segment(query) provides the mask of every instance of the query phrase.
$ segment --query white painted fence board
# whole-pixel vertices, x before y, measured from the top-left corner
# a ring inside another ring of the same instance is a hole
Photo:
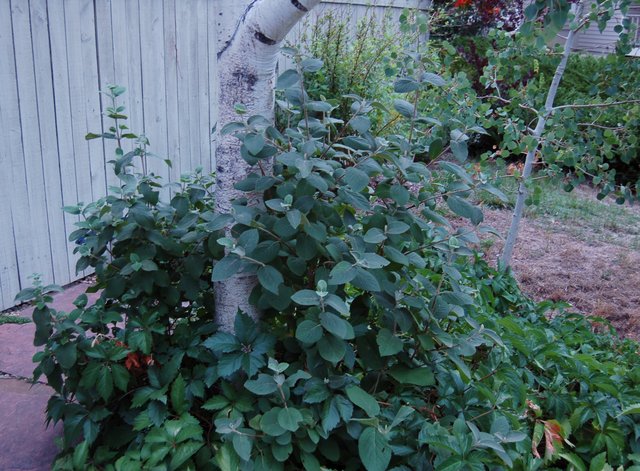
[[[13,29],[18,98],[22,148],[15,156],[23,159],[24,180],[26,185],[26,194],[17,196],[26,200],[26,208],[14,213],[14,223],[17,227],[16,238],[25,239],[17,241],[19,258],[25,261],[25,270],[21,270],[21,286],[29,285],[28,277],[35,273],[41,274],[45,282],[52,281],[53,277],[51,250],[49,243],[47,213],[46,208],[47,204],[44,189],[44,179],[40,135],[38,127],[38,114],[37,93],[32,52],[30,16],[28,2],[13,1],[11,11]]]
[[[62,201],[65,206],[75,205],[79,200],[77,185],[75,163],[75,150],[73,138],[73,126],[72,117],[66,41],[65,12],[63,0],[49,0],[48,5],[49,32],[55,113],[55,121],[51,124],[55,125],[58,143],[58,151],[60,171]],[[70,281],[76,278],[75,269],[77,257],[73,252],[75,245],[67,240],[67,250]],[[78,217],[66,213],[64,217],[65,227],[65,239],[74,229]],[[61,279],[58,283],[65,283]]]
[[[0,207],[0,303],[0,307],[7,307],[12,305],[13,296],[20,290],[19,268],[16,253],[16,243],[14,235],[13,213],[15,209],[14,204],[23,196],[17,192],[22,188],[16,186],[14,178],[15,167],[14,156],[16,151],[19,147],[20,138],[17,111],[15,73],[10,5],[9,0],[1,0],[0,5],[0,126],[3,130],[5,143],[0,148],[0,196],[2,203]]]
[[[125,13],[125,24],[123,32],[124,43],[127,53],[126,65],[128,74],[127,83],[127,93],[129,101],[128,111],[131,130],[136,134],[146,134],[146,129],[144,119],[144,110],[142,105],[144,98],[142,85],[141,68],[140,30],[139,1],[123,0],[120,7]]]
[[[86,103],[88,97],[85,96],[85,67],[83,55],[83,29],[81,25],[83,4],[78,0],[69,2],[63,0],[65,11],[65,27],[68,77],[69,83],[72,130],[72,136],[74,151],[72,156],[75,166],[75,172],[78,197],[76,201],[86,204],[94,200],[93,179],[91,173],[91,150],[95,145],[95,141],[88,141],[84,138],[89,131],[95,132],[96,128],[90,124],[87,114]],[[78,276],[84,276],[85,272],[78,273],[74,272]]]
[[[96,29],[97,35],[98,67],[98,83],[100,90],[106,91],[108,85],[119,84],[117,79],[114,60],[113,39],[112,33],[113,26],[110,0],[95,0],[96,25],[100,25]],[[102,144],[103,148],[106,182],[107,188],[118,184],[118,178],[113,174],[111,165],[106,163],[114,158],[117,145],[116,140],[103,140]],[[106,112],[106,108],[112,106],[112,100],[104,93],[100,93],[100,108],[102,116]],[[114,124],[111,119],[102,119],[101,128],[102,132],[108,131],[110,126]]]
[[[189,122],[190,114],[190,79],[191,65],[190,52],[191,44],[189,31],[192,31],[190,12],[188,2],[176,1],[176,19],[177,61],[178,115],[179,128],[178,131],[179,151],[180,159],[176,164],[180,174],[189,172],[194,166],[191,164],[196,157],[191,155],[191,151],[190,142],[194,137],[191,132],[197,124]]]
[[[90,159],[89,152],[89,143],[85,139],[85,135],[89,131],[85,107],[84,86],[84,67],[82,53],[82,33],[79,26],[81,19],[81,4],[77,1],[68,2],[63,0],[65,11],[65,27],[70,106],[71,110],[72,136],[74,149],[73,160],[75,164],[75,170],[78,195],[78,202],[89,203],[93,198]]]
[[[58,148],[58,140],[55,125],[55,107],[53,89],[51,55],[50,51],[46,0],[30,0],[31,32],[35,78],[42,165],[44,175],[45,209],[47,214],[48,228],[47,233],[42,237],[48,237],[52,260],[53,282],[68,282],[70,274],[68,261],[69,257],[67,248],[65,220],[63,212],[62,184],[60,172],[60,164]]]
[[[168,168],[164,161],[167,157],[167,133],[165,80],[164,26],[163,9],[157,7],[157,3],[152,0],[140,0],[141,77],[144,94],[144,100],[143,104],[145,124],[145,134],[150,142],[149,152],[156,157],[151,156],[147,157],[147,170],[162,177],[166,182],[169,176]]]
[[[197,35],[195,43],[197,48],[197,59],[198,71],[197,76],[198,80],[196,90],[196,98],[198,105],[198,110],[199,134],[197,142],[200,146],[198,151],[199,157],[199,166],[203,167],[205,172],[211,172],[212,168],[211,141],[211,128],[209,108],[210,104],[209,93],[209,65],[208,27],[207,6],[210,0],[196,0],[197,24]]]
[[[94,4],[93,0],[82,0],[80,7],[80,47],[83,66],[82,70],[84,106],[86,123],[83,138],[86,132],[100,132],[102,128],[102,122],[99,92],[101,88],[99,81],[99,74],[97,62],[96,28],[95,21]],[[106,194],[106,182],[103,143],[99,140],[91,140],[87,142],[90,171],[92,202]]]
[[[129,45],[128,35],[131,34],[127,24],[127,12],[125,6],[127,0],[111,0],[112,36],[112,42],[114,62],[114,75],[113,84],[122,86],[126,88],[126,93],[118,98],[118,105],[124,106],[125,110],[124,114],[128,116],[128,120],[117,124],[126,124],[132,132],[139,133],[143,132],[142,127],[136,127],[141,123],[136,118],[139,111],[134,105],[133,100],[133,91],[130,84],[129,77],[129,65],[131,60],[129,56],[128,43]],[[129,143],[123,143],[123,148],[127,151],[131,150],[133,144]],[[112,125],[111,120],[106,119],[107,125]]]
[[[208,73],[209,77],[208,81],[209,91],[209,132],[216,125],[218,117],[215,103],[217,103],[218,86],[217,67],[216,61],[217,55],[217,38],[218,36],[217,19],[220,15],[218,9],[213,2],[208,2],[207,7],[208,8],[207,15],[208,38],[207,42],[208,48]],[[210,134],[210,159],[211,171],[216,171],[215,166],[214,158],[216,147],[216,143],[214,137],[216,133]]]
[[[201,165],[200,146],[200,117],[199,113],[200,109],[199,98],[199,65],[198,46],[197,41],[193,41],[190,35],[188,49],[188,69],[186,73],[186,77],[189,83],[189,93],[188,97],[189,109],[189,113],[187,118],[190,129],[189,152],[191,158],[190,165],[184,170],[188,172]],[[198,27],[200,12],[195,8],[193,3],[189,4],[184,2],[188,9],[188,32],[192,34],[198,35]]]
[[[167,156],[173,164],[169,170],[170,181],[179,181],[180,173],[180,164],[179,122],[178,107],[177,48],[176,25],[176,0],[164,0],[163,6],[165,68],[164,72],[165,82],[165,94],[167,133],[166,140],[167,152]]]

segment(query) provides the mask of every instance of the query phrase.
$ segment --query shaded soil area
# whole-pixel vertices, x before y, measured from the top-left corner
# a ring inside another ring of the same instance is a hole
[[[590,234],[588,228],[582,228],[578,236],[570,230],[567,221],[556,221],[547,217],[523,219],[512,263],[514,273],[524,291],[537,300],[551,299],[557,301],[563,300],[572,304],[578,311],[587,315],[601,316],[609,320],[620,334],[640,340],[640,251],[627,247],[624,238],[613,243],[605,242],[594,234]],[[485,209],[485,224],[494,227],[501,234],[506,234],[511,220],[511,211]],[[496,261],[504,242],[497,238],[485,239],[483,247],[489,260]]]

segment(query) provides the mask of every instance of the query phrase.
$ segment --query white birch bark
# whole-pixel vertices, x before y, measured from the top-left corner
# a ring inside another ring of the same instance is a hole
[[[553,106],[556,95],[567,65],[568,60],[572,50],[575,39],[576,30],[571,29],[568,34],[564,47],[563,54],[560,62],[557,67],[550,85],[543,110],[539,115],[536,126],[531,135],[534,139],[535,145],[527,152],[522,175],[518,188],[515,206],[510,227],[500,259],[501,264],[505,267],[511,266],[510,265],[525,205],[527,194],[526,182],[531,175],[537,151],[538,151],[547,120],[550,115],[553,111]],[[576,18],[579,17],[582,11],[583,1],[579,1],[574,10]]]
[[[239,119],[234,110],[236,104],[241,103],[246,106],[248,115],[261,115],[270,120],[274,120],[274,99],[275,69],[281,42],[294,25],[321,0],[254,0],[248,2],[238,19],[234,29],[222,28],[228,38],[221,41],[218,53],[219,84],[218,89],[218,130],[228,123]],[[240,144],[235,138],[228,136],[219,136],[217,141],[216,160],[216,210],[221,213],[231,212],[233,200],[246,194],[235,189],[233,185],[250,173],[251,167],[240,157]],[[240,275],[214,284],[216,308],[215,319],[223,330],[232,331],[235,317],[239,309],[256,319],[260,314],[249,302],[249,296],[257,281],[255,276]],[[260,204],[260,195],[250,195],[250,204]],[[225,23],[231,19],[224,18]]]

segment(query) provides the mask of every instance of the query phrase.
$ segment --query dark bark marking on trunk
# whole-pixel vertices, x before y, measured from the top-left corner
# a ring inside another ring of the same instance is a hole
[[[254,37],[260,42],[267,45],[276,45],[277,41],[268,37],[261,32],[256,30],[254,34]]]
[[[236,70],[232,73],[232,77],[236,80],[237,89],[241,92],[240,95],[242,95],[244,91],[248,92],[253,91],[254,87],[258,80],[258,77],[253,73],[245,69]]]
[[[234,40],[239,30],[241,25],[244,23],[248,13],[254,6],[258,0],[253,0],[247,7],[241,16],[237,23],[232,35],[229,40],[225,42],[225,44],[221,50],[217,54],[218,60],[226,50],[230,47]],[[222,13],[219,14],[222,15]]]
[[[298,0],[291,0],[292,5],[299,10],[305,13],[306,13],[309,11],[307,7],[306,7]]]

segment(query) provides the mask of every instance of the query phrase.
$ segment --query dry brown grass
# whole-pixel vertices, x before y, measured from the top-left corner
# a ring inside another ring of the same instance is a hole
[[[617,241],[612,243],[602,241],[602,237],[590,234],[588,225],[581,227],[579,237],[568,229],[567,221],[555,221],[547,217],[540,216],[533,218],[523,219],[516,249],[513,257],[512,268],[524,291],[537,300],[550,299],[557,301],[563,300],[572,304],[576,309],[585,314],[604,317],[610,321],[621,334],[640,340],[640,251]],[[484,221],[504,235],[510,222],[511,213],[507,210],[492,210],[486,209]],[[502,241],[497,240],[486,252],[489,260],[495,260],[502,247]]]

